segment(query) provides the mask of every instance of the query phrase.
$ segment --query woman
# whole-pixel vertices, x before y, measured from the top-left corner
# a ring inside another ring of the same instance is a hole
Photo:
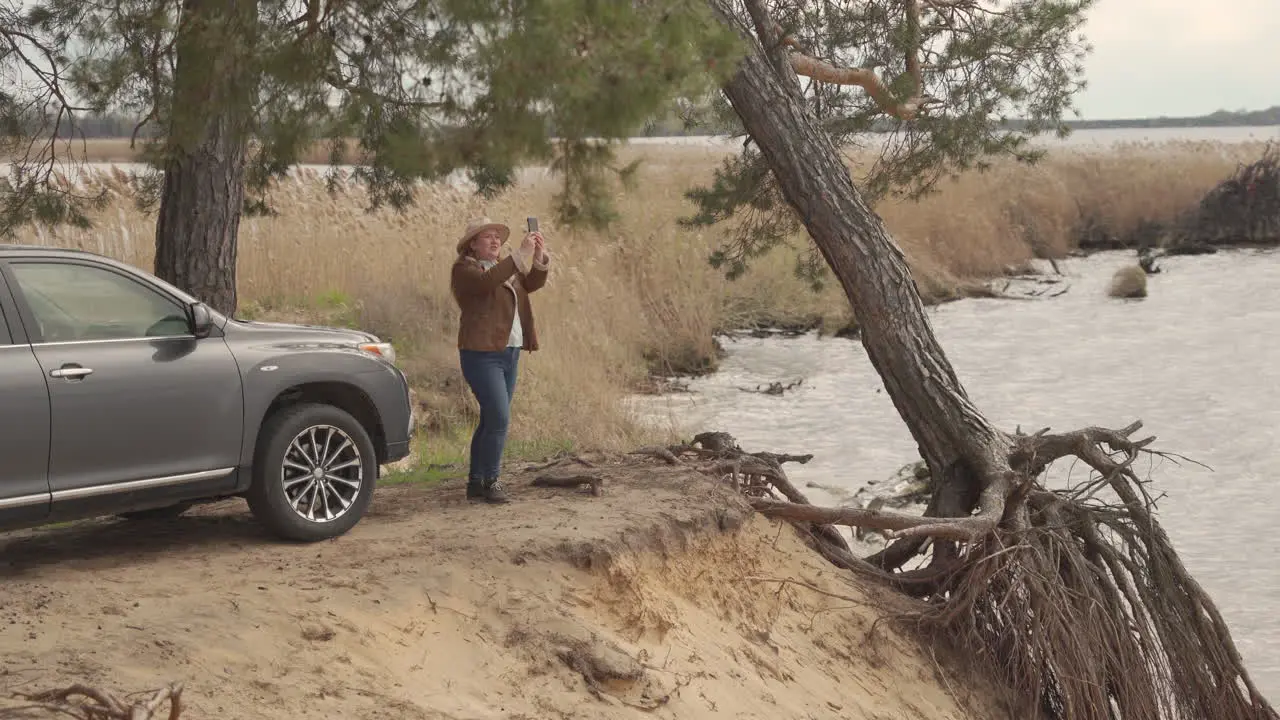
[[[504,504],[510,500],[498,479],[510,417],[510,406],[515,387],[520,352],[539,349],[531,305],[527,296],[545,285],[550,258],[542,234],[536,231],[525,234],[521,245],[500,261],[500,253],[511,232],[508,226],[482,218],[470,221],[457,246],[458,257],[452,268],[451,289],[461,313],[458,341],[462,373],[480,405],[480,422],[473,436],[466,499]]]

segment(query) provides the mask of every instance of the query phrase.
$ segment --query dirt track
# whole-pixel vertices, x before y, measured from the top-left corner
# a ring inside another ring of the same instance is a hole
[[[655,463],[610,464],[605,495],[529,486],[530,475],[512,478],[513,505],[467,505],[456,482],[435,488],[380,488],[369,516],[347,537],[315,545],[282,544],[265,536],[239,501],[199,508],[176,520],[140,523],[106,521],[0,536],[0,574],[6,590],[0,616],[0,694],[44,689],[82,681],[121,692],[143,692],[175,679],[187,682],[185,718],[427,718],[770,717],[963,718],[935,664],[912,642],[881,630],[872,644],[865,635],[874,616],[867,590],[853,586],[801,544],[791,530],[750,514],[738,498],[701,476]],[[845,600],[772,581],[800,578]]]

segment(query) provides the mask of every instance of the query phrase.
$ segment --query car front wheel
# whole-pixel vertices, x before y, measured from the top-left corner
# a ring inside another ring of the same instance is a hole
[[[252,484],[247,496],[251,512],[273,533],[290,540],[315,541],[332,538],[346,533],[361,519],[372,497],[378,468],[373,443],[364,427],[349,414],[336,407],[320,404],[304,404],[289,407],[271,416],[264,424],[255,459]]]

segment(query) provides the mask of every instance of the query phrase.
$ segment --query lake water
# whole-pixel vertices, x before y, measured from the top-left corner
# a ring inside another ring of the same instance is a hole
[[[1168,497],[1161,502],[1159,516],[1188,567],[1219,605],[1258,685],[1271,700],[1280,702],[1280,563],[1269,534],[1280,522],[1280,511],[1270,496],[1280,459],[1280,252],[1240,251],[1211,256],[1163,260],[1164,271],[1150,278],[1148,298],[1138,301],[1111,300],[1104,292],[1114,269],[1133,260],[1131,253],[1107,253],[1060,263],[1071,289],[1057,298],[1031,301],[967,300],[929,309],[935,330],[973,401],[998,427],[1073,429],[1088,425],[1120,427],[1140,418],[1160,449],[1191,457],[1213,469],[1163,461],[1140,467]],[[728,355],[719,373],[690,382],[691,392],[636,401],[652,422],[673,423],[692,432],[715,429],[732,433],[746,449],[815,454],[809,465],[788,465],[788,474],[801,486],[815,482],[833,490],[806,490],[815,504],[835,504],[870,481],[883,480],[917,457],[915,445],[885,392],[859,341],[807,337],[725,340]],[[803,380],[803,384],[779,397],[740,389]],[[1085,470],[1062,463],[1053,482],[1085,479]]]
[[[1175,141],[1201,141],[1230,143],[1280,141],[1280,125],[1272,126],[1089,129],[1076,131],[1066,138],[1044,136],[1032,140],[1037,144],[1050,148],[1102,151],[1119,144],[1161,143]],[[675,137],[633,138],[630,142],[636,145],[673,145],[736,149],[740,147],[740,140],[711,136]],[[126,173],[146,171],[146,166],[140,163],[118,162],[104,162],[82,163],[60,162],[56,168],[69,178],[73,179],[86,170],[104,171],[114,168]],[[521,180],[531,180],[550,176],[550,169],[543,167],[527,167],[518,171]],[[299,164],[295,169],[306,169],[322,174],[329,169],[326,165]],[[471,185],[462,173],[458,173],[448,182],[463,187]],[[889,136],[869,136],[866,145],[873,146]],[[349,171],[351,166],[340,166]]]

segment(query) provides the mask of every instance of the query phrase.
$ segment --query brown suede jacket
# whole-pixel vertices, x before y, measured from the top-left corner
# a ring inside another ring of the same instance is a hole
[[[519,312],[524,340],[522,350],[535,351],[539,347],[529,295],[545,285],[547,278],[547,267],[527,260],[528,272],[521,272],[514,255],[508,256],[486,271],[474,257],[461,255],[452,267],[451,286],[452,293],[461,311],[458,339],[458,348],[479,351],[501,351],[507,347],[517,307]]]

